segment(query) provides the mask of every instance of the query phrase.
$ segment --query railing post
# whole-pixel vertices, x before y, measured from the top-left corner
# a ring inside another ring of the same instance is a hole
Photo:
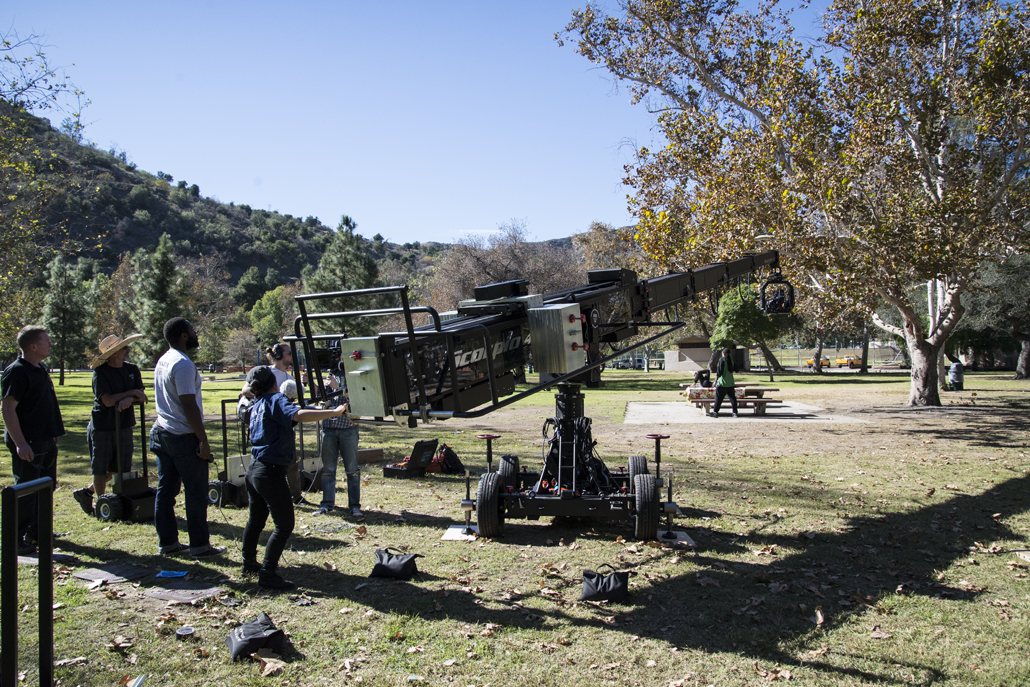
[[[53,685],[53,481],[49,476],[39,479],[5,488],[0,493],[0,574],[2,578],[0,585],[0,648],[3,658],[0,668],[0,684],[14,685],[17,681],[18,646],[18,525],[18,499],[37,494],[38,603],[39,653],[39,685]]]

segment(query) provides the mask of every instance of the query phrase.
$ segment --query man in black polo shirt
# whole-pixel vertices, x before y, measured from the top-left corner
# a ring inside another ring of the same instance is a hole
[[[18,484],[49,476],[56,482],[57,438],[65,432],[54,388],[48,369],[42,362],[50,355],[51,343],[45,327],[31,324],[19,330],[17,340],[21,356],[4,370],[0,379],[0,405],[5,426],[5,443],[11,452],[14,483]],[[18,499],[19,554],[33,553],[37,532],[37,495]]]

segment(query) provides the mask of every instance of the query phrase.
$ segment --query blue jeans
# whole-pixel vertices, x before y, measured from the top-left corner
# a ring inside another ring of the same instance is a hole
[[[359,434],[357,424],[345,429],[322,429],[321,457],[323,463],[322,478],[322,500],[320,506],[330,508],[335,507],[336,479],[338,460],[341,454],[347,478],[348,508],[360,508],[360,471],[357,454],[358,450]]]
[[[199,440],[195,434],[176,435],[153,426],[150,433],[150,448],[156,457],[158,472],[158,484],[155,502],[155,525],[159,539],[160,551],[166,552],[174,549],[179,544],[178,529],[174,512],[175,499],[181,488],[185,491],[185,512],[191,554],[203,553],[210,545],[207,517],[208,497],[208,463],[198,458]]]
[[[57,485],[56,465],[57,453],[57,445],[54,439],[47,440],[33,440],[28,442],[34,453],[34,459],[30,462],[22,460],[18,455],[15,447],[11,443],[7,444],[12,460],[12,471],[15,485],[49,476],[54,482],[55,490]],[[33,542],[37,539],[37,521],[39,492],[30,496],[26,496],[17,500],[18,518],[18,539]]]

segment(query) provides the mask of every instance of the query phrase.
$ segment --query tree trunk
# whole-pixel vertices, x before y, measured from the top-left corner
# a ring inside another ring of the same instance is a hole
[[[782,372],[785,370],[778,361],[773,353],[764,342],[758,342],[758,346],[760,347],[770,369],[770,371]]]
[[[60,366],[59,385],[63,386],[65,382],[65,364],[63,359],[59,361]]]
[[[813,368],[816,373],[821,374],[822,372],[822,367],[821,363],[823,347],[823,339],[821,334],[817,334],[816,349],[813,359],[814,364]]]
[[[1025,379],[1030,378],[1030,338],[1023,338],[1021,341],[1021,350],[1018,359],[1014,379]]]
[[[716,370],[719,359],[721,356],[721,351],[717,349],[713,349],[711,355],[708,365],[708,368],[713,374]]]
[[[909,406],[940,406],[939,380],[937,364],[939,354],[942,344],[935,346],[908,333],[906,335],[912,365]]]
[[[868,323],[864,326],[860,373],[863,374],[868,373],[869,369],[868,363],[869,351],[869,344],[870,336]]]

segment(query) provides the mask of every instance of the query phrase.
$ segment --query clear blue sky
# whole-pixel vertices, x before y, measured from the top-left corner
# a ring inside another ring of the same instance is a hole
[[[451,242],[467,234],[486,234],[512,218],[526,220],[530,237],[540,240],[582,233],[593,219],[621,226],[631,222],[621,178],[635,146],[653,143],[652,116],[569,46],[559,47],[552,37],[585,2],[565,0],[394,2],[88,2],[17,0],[0,14],[4,27],[45,35],[50,62],[62,66],[93,102],[85,112],[86,136],[104,150],[115,145],[142,169],[198,184],[203,195],[300,216],[315,215],[331,227],[349,213],[367,238],[377,233],[394,242],[429,240]]]

